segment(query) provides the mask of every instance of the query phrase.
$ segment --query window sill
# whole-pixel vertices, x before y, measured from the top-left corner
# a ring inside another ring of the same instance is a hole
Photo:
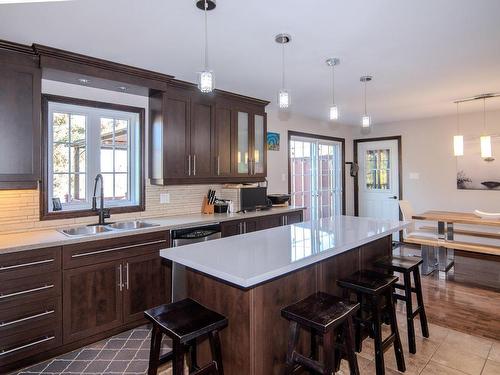
[[[93,216],[97,216],[97,213],[89,209],[84,210],[63,211],[49,212],[40,212],[40,220],[57,220],[75,218],[88,217]],[[125,213],[140,212],[145,210],[145,207],[142,205],[137,205],[133,206],[113,207],[104,207],[110,210],[111,215]]]

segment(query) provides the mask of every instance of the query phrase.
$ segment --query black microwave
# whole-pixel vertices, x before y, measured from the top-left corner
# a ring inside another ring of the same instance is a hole
[[[265,208],[269,207],[267,196],[267,187],[250,187],[246,188],[240,188],[240,210],[253,210]]]

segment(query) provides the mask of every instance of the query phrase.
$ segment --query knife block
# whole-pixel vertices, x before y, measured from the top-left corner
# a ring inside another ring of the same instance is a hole
[[[214,205],[208,203],[208,198],[206,197],[203,198],[202,209],[202,213],[205,214],[214,214]]]

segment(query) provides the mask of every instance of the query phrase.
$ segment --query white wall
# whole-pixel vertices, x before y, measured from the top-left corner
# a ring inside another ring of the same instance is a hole
[[[346,151],[345,156],[345,161],[352,161],[352,127],[326,121],[320,121],[300,115],[280,111],[276,108],[269,106],[266,111],[268,115],[267,120],[267,127],[269,132],[276,132],[280,134],[280,151],[268,151],[268,169],[269,193],[288,193],[288,130],[300,131],[306,133],[345,138]],[[346,168],[346,214],[353,214],[353,180],[349,175],[349,168]]]
[[[400,135],[402,139],[403,198],[411,202],[416,212],[433,209],[470,212],[477,209],[500,212],[500,191],[458,190],[456,186],[457,160],[453,155],[453,136],[457,134],[457,116],[448,116],[382,124],[375,124],[370,134],[361,136],[359,128],[353,129],[353,139]],[[476,142],[479,151],[479,137],[483,131],[483,112],[460,114],[460,132],[464,135],[466,140]],[[487,113],[487,130],[490,135],[500,134],[500,111]],[[493,156],[500,160],[500,150],[493,149]],[[418,173],[420,179],[410,179],[410,173]],[[500,169],[497,175],[500,182]]]

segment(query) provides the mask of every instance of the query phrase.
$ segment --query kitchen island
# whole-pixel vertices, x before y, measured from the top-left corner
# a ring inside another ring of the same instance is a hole
[[[194,244],[160,251],[162,257],[187,267],[186,278],[187,296],[228,317],[229,325],[221,333],[225,372],[229,374],[278,374],[283,372],[288,338],[288,322],[280,316],[280,309],[319,290],[341,296],[341,291],[335,281],[358,270],[371,268],[375,259],[392,253],[392,234],[404,228],[407,224],[402,222],[343,216],[330,218],[279,227],[203,243]],[[208,345],[204,343],[198,351],[202,362],[208,359],[209,353]],[[308,346],[307,335],[302,335],[302,344],[305,351]]]

